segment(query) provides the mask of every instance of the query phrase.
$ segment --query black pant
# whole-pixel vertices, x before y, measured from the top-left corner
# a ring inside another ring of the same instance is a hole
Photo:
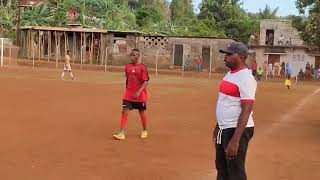
[[[236,159],[230,160],[227,159],[225,151],[227,147],[229,142],[233,136],[234,132],[235,132],[235,128],[226,129],[222,130],[221,139],[221,144],[216,144],[216,167],[218,172],[217,176],[217,180],[247,180],[247,178],[245,168],[245,162],[247,150],[249,142],[252,137],[254,133],[254,129],[255,128],[251,127],[250,128],[246,128],[240,140],[238,153]],[[217,141],[218,143],[218,138]]]

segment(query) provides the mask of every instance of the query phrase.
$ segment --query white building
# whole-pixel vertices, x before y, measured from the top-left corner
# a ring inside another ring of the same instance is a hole
[[[266,19],[268,20],[262,20],[260,26],[260,31],[259,44],[251,45],[251,49],[255,51],[255,58],[259,67],[261,67],[265,61],[273,64],[276,62],[283,63],[281,62],[289,63],[293,68],[293,76],[297,75],[300,70],[301,69],[305,70],[305,67],[308,62],[315,67],[320,67],[320,50],[313,50],[304,45],[303,41],[300,39],[298,31],[292,27],[290,20],[273,20]]]

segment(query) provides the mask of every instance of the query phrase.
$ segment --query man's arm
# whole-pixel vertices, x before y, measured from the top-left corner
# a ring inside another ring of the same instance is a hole
[[[237,127],[232,138],[229,143],[226,150],[226,154],[228,159],[231,160],[236,158],[237,156],[240,140],[245,129],[250,115],[252,111],[253,105],[253,103],[243,102],[242,101],[241,106],[242,111],[239,117]]]
[[[144,81],[144,83],[143,83],[138,91],[140,93],[147,87],[148,83],[148,81]]]
[[[144,64],[142,69],[141,76],[141,77],[144,82],[143,83],[136,93],[135,92],[134,98],[136,99],[140,97],[140,95],[145,88],[147,87],[149,79],[148,70],[147,72],[147,68]]]
[[[136,99],[140,97],[140,95],[145,88],[147,87],[148,83],[148,81],[144,81],[144,82],[136,93],[135,92],[134,98]]]

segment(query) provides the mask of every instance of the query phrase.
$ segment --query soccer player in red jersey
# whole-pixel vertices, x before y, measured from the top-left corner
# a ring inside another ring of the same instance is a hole
[[[126,91],[123,100],[123,108],[121,120],[121,125],[120,132],[112,137],[118,140],[125,140],[125,129],[127,124],[128,118],[128,111],[135,109],[139,110],[139,113],[141,118],[143,129],[141,136],[142,140],[143,139],[148,137],[147,124],[146,106],[147,96],[147,90],[146,88],[148,84],[149,78],[146,65],[138,62],[140,57],[140,51],[137,49],[133,49],[131,53],[130,52],[130,57],[131,63],[125,66],[126,84]]]

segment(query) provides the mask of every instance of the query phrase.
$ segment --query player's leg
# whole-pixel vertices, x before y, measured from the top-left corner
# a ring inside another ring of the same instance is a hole
[[[69,73],[72,80],[74,79],[74,76],[71,70],[70,69]]]
[[[133,107],[132,102],[124,100],[123,101],[123,108],[121,117],[120,130],[118,134],[112,136],[116,139],[119,140],[124,140],[125,138],[125,130],[127,125],[128,119],[128,112],[133,109]]]
[[[64,80],[65,72],[65,70],[64,70],[61,75],[61,79]]]
[[[291,82],[291,74],[288,74],[287,76],[288,82],[287,86],[288,90],[290,90]]]
[[[229,180],[247,180],[247,177],[245,167],[245,163],[247,151],[250,139],[251,139],[254,133],[254,129],[253,127],[251,128],[246,128],[240,140],[238,153],[236,159],[230,160],[227,161],[228,165],[228,168]]]
[[[148,137],[147,122],[147,114],[145,110],[139,110],[139,113],[140,115],[143,128],[143,130],[141,134],[141,138],[143,138],[143,139]]]
[[[225,153],[225,151],[224,147],[222,143],[223,142],[221,138],[221,143],[220,140],[220,136],[222,139],[222,134],[219,134],[223,132],[221,131],[220,130],[217,137],[215,137],[216,141],[215,144],[216,154],[216,158],[215,163],[217,171],[217,180],[228,180],[228,170],[227,161]]]
[[[147,124],[148,120],[147,117],[146,108],[147,110],[146,103],[147,102],[135,102],[137,103],[133,103],[133,107],[134,109],[138,109],[139,110],[139,114],[140,116],[143,129],[142,133],[141,134],[141,138],[143,138],[143,139],[148,137]]]

